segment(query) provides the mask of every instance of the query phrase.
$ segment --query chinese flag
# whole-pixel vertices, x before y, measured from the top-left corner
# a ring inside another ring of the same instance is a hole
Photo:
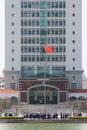
[[[45,52],[52,53],[53,51],[52,47],[47,44],[46,44],[44,48],[45,50]]]

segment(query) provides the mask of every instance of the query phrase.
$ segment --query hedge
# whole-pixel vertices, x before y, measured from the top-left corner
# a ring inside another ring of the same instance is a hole
[[[10,116],[2,116],[4,117],[0,116],[0,119],[23,119],[23,117]]]
[[[87,119],[87,116],[69,116],[68,119]]]

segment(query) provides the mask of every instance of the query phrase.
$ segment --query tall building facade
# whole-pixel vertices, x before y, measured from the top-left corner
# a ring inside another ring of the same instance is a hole
[[[56,92],[55,94],[55,92],[56,88],[58,91],[58,95],[60,95],[59,90],[63,91],[67,89],[61,90],[61,85],[69,89],[73,88],[76,89],[82,88],[82,27],[82,0],[77,0],[79,1],[73,0],[6,0],[5,3],[5,25],[6,31],[5,36],[6,40],[5,45],[5,86],[7,88],[19,89],[21,94],[21,98],[26,97],[26,98],[25,102],[29,100],[29,104],[33,99],[37,100],[38,96],[39,94],[39,96],[43,95],[43,91],[41,91],[41,84],[43,84],[44,78],[48,83],[48,87],[45,89],[49,91],[45,94],[49,93],[48,96],[52,101],[52,94],[55,99]],[[52,47],[53,51],[52,53],[48,53],[44,51],[44,47],[46,44],[50,45]],[[52,82],[51,78],[59,82],[56,84],[61,84],[60,86],[57,86],[54,84],[48,82]],[[28,95],[21,93],[25,91],[30,94],[28,94]],[[66,80],[64,84],[62,85],[61,83],[65,80]],[[54,93],[54,94],[49,90],[53,89]],[[59,97],[61,96],[57,96],[57,100],[59,101]],[[42,103],[44,98],[40,98]],[[24,87],[25,89],[27,85],[27,89],[25,90]],[[42,86],[42,90],[44,89]],[[33,79],[33,84],[32,82]]]

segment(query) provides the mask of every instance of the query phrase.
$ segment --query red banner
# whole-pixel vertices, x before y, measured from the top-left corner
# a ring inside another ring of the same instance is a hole
[[[44,48],[45,50],[45,52],[52,53],[53,51],[52,47],[47,44],[46,44]]]

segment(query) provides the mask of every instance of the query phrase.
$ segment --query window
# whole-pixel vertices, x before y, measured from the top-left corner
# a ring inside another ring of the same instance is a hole
[[[14,22],[12,22],[11,25],[14,26]]]
[[[14,13],[12,13],[11,16],[14,17]]]
[[[12,58],[11,61],[14,61],[14,58]]]
[[[75,67],[73,67],[73,70],[75,70]]]
[[[14,49],[12,49],[11,52],[14,52]]]
[[[75,34],[75,31],[73,31],[72,34]]]
[[[14,4],[12,4],[11,7],[14,8]]]
[[[73,80],[75,80],[75,76],[73,76]]]
[[[10,68],[13,70],[14,70],[14,67]]]
[[[16,84],[15,83],[11,83],[10,86],[11,89],[15,89],[16,88]]]
[[[75,49],[73,49],[73,52],[75,52]]]
[[[72,89],[76,89],[77,87],[77,83],[71,83],[71,87]]]
[[[14,31],[12,31],[11,34],[14,35]]]
[[[71,41],[74,43],[75,43],[75,40]]]
[[[73,58],[73,61],[75,61],[75,58]]]
[[[75,8],[75,4],[73,4],[72,7]]]
[[[75,25],[75,22],[73,22],[72,25]]]
[[[12,76],[12,80],[14,80],[14,76]]]
[[[72,16],[75,16],[75,13],[73,13]]]
[[[14,40],[12,40],[11,43],[14,44]]]

